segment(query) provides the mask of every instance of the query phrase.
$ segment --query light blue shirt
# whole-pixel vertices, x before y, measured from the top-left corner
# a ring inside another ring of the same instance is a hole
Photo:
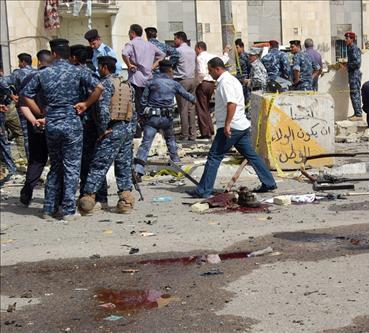
[[[97,58],[101,56],[110,56],[115,58],[116,60],[117,58],[116,68],[116,72],[114,73],[119,74],[122,70],[122,62],[118,59],[116,54],[114,50],[108,46],[103,43],[101,43],[100,47],[97,49],[95,49],[94,48],[92,61],[98,73],[98,65]]]

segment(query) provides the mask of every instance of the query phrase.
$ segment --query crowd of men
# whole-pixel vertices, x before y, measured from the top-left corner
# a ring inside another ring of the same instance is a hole
[[[133,180],[140,181],[144,171],[151,145],[157,132],[162,131],[166,142],[170,158],[174,163],[180,163],[173,127],[175,100],[178,107],[181,123],[181,140],[192,142],[199,138],[213,140],[201,182],[189,195],[202,198],[212,195],[218,167],[228,150],[233,146],[247,159],[256,171],[261,183],[255,192],[266,192],[276,189],[276,184],[271,173],[253,149],[250,138],[250,123],[246,115],[246,107],[251,91],[318,90],[318,78],[322,70],[321,55],[315,50],[311,39],[305,40],[305,51],[301,50],[301,41],[294,40],[290,42],[292,62],[284,51],[280,51],[278,41],[270,41],[269,53],[261,58],[262,49],[256,47],[246,52],[242,40],[236,39],[235,44],[237,55],[237,72],[235,76],[228,72],[226,65],[229,60],[230,45],[225,47],[223,55],[218,57],[208,52],[206,43],[199,42],[192,48],[185,32],[174,33],[174,48],[157,40],[157,28],[149,27],[144,30],[140,25],[132,24],[129,30],[129,42],[122,48],[122,59],[128,70],[128,81],[122,76],[122,64],[113,50],[103,43],[96,29],[89,30],[84,36],[90,46],[80,44],[70,46],[66,39],[55,39],[50,42],[50,50],[41,50],[37,53],[38,69],[33,68],[31,55],[24,53],[18,55],[19,68],[0,80],[0,85],[5,101],[1,101],[0,124],[1,157],[12,175],[16,169],[7,141],[5,117],[15,104],[19,125],[24,135],[24,145],[28,160],[26,179],[20,194],[20,201],[27,206],[31,203],[34,189],[48,160],[51,166],[46,180],[43,213],[44,219],[51,219],[60,214],[64,220],[72,220],[79,217],[76,206],[84,215],[107,207],[107,186],[106,175],[113,162],[119,198],[116,208],[117,213],[131,213],[135,200],[132,194]],[[354,43],[355,37],[354,33],[347,33],[349,82],[355,114],[352,120],[361,119],[360,82],[360,51]],[[216,133],[210,111],[210,102],[215,90],[215,103]],[[143,136],[142,141],[134,159],[133,138]],[[80,192],[78,202],[75,197],[79,186]],[[146,40],[142,37],[145,30]]]

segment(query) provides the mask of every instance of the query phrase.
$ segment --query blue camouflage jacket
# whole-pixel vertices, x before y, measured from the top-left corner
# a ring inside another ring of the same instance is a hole
[[[360,70],[361,62],[361,52],[359,48],[358,48],[356,44],[351,44],[353,45],[347,46],[347,50],[348,62],[347,67],[349,72],[353,72],[356,70]]]
[[[180,55],[178,51],[173,47],[171,47],[171,46],[161,42],[157,39],[156,38],[153,38],[149,39],[150,44],[151,43],[161,50],[161,51],[165,53],[166,57],[168,57],[174,67],[176,65],[180,57]],[[159,69],[156,69],[155,72],[159,73]]]
[[[100,96],[99,103],[96,114],[97,114],[97,126],[98,134],[101,135],[107,130],[109,126],[109,122],[111,121],[110,111],[111,99],[115,92],[113,83],[110,79],[112,74],[106,76],[101,79],[101,83],[104,88],[102,95]]]
[[[5,79],[8,85],[11,86],[11,85],[15,87],[16,93],[19,94],[21,89],[22,81],[30,74],[37,71],[38,70],[30,66],[25,66],[25,67],[14,70],[9,76],[5,77]]]
[[[195,102],[195,97],[191,94],[186,91],[181,84],[171,78],[166,74],[162,74],[148,81],[142,96],[141,102],[142,106],[142,111],[146,106],[157,107],[163,107],[170,108],[174,106],[174,98],[177,93],[184,98],[192,102]]]
[[[271,48],[268,53],[261,60],[268,73],[268,78],[274,80],[278,77],[281,77],[285,79],[291,79],[291,68],[287,54],[281,51],[276,48]]]
[[[317,63],[313,62],[311,58],[306,52],[302,51],[296,53],[293,58],[292,70],[295,70],[300,72],[300,80],[299,84],[305,84],[312,85],[312,75],[313,71],[321,69],[320,68],[320,67]]]
[[[67,60],[60,59],[53,62],[52,65],[41,71],[37,72],[28,84],[24,88],[21,92],[21,95],[34,99],[39,90],[42,90],[47,103],[45,114],[47,121],[54,120],[64,119],[77,116],[76,111],[73,106],[77,103],[81,101],[81,87],[84,87],[88,90],[94,90],[99,83],[99,80],[94,77],[91,72],[83,71],[79,68],[69,63]]]

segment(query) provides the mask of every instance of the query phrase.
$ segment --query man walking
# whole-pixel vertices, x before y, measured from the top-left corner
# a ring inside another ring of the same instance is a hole
[[[362,74],[360,70],[361,64],[361,51],[355,43],[356,38],[356,34],[353,32],[345,32],[345,42],[347,46],[347,53],[348,61],[346,67],[348,72],[350,93],[351,102],[354,110],[354,114],[347,119],[353,121],[358,121],[362,120],[361,98],[360,94],[361,84],[361,80]]]
[[[174,70],[174,79],[180,83],[184,87],[186,91],[193,95],[195,94],[196,85],[195,78],[196,54],[194,50],[187,44],[188,40],[185,32],[179,31],[174,34],[174,43],[180,55],[180,57],[176,67]],[[181,139],[193,141],[196,140],[197,135],[196,124],[196,113],[195,106],[178,94],[176,97],[181,120]]]
[[[64,39],[55,39],[50,41],[50,46],[54,60],[52,65],[37,73],[25,87],[20,94],[24,96],[26,105],[36,114],[42,113],[34,100],[38,91],[42,90],[47,102],[47,107],[45,111],[45,131],[50,160],[50,169],[45,187],[45,196],[43,212],[43,218],[47,219],[54,218],[61,202],[63,220],[73,220],[79,217],[75,212],[77,202],[75,197],[80,175],[83,133],[82,125],[79,114],[84,112],[92,104],[97,101],[103,89],[99,81],[87,72],[82,71],[68,61],[70,54],[69,42]],[[83,102],[79,102],[81,89],[92,90],[91,95]]]
[[[120,73],[122,70],[122,63],[119,61],[115,52],[112,48],[102,42],[101,38],[99,35],[98,30],[94,29],[91,29],[85,33],[84,38],[88,41],[90,45],[93,50],[93,53],[92,62],[96,69],[97,69],[98,61],[97,63],[97,58],[101,56],[111,56],[117,59],[116,73]]]
[[[195,51],[197,56],[196,61],[196,80],[198,84],[196,91],[197,104],[196,105],[196,111],[199,129],[201,134],[200,139],[211,139],[212,135],[214,135],[214,127],[209,108],[209,104],[215,88],[215,80],[209,75],[207,62],[216,56],[208,52],[206,43],[202,42],[198,42],[195,46]],[[228,53],[231,48],[225,47],[223,57],[220,57],[226,65],[229,59]]]
[[[313,80],[313,82],[312,86],[314,91],[318,91],[318,84],[319,76],[321,75],[323,66],[321,54],[318,51],[314,49],[314,44],[312,39],[310,38],[309,38],[305,40],[304,44],[305,48],[305,52],[311,57],[312,61],[319,65],[320,68],[317,74]]]
[[[233,146],[248,160],[255,170],[261,182],[261,186],[254,190],[256,193],[267,192],[277,188],[274,178],[265,164],[257,154],[252,146],[250,135],[250,123],[245,114],[244,98],[241,84],[236,78],[226,71],[224,63],[221,59],[216,57],[207,62],[210,75],[217,81],[217,87],[215,97],[215,115],[217,123],[217,131],[211,147],[202,177],[199,184],[195,190],[189,192],[190,196],[201,198],[206,198],[212,195],[214,184],[219,166],[225,155]]]

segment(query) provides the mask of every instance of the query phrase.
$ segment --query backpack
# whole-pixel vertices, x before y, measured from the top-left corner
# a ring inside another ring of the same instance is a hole
[[[130,84],[127,80],[125,80],[121,74],[117,76],[112,76],[110,79],[114,87],[115,92],[111,99],[110,110],[110,114],[111,120],[124,121],[129,121],[132,119],[134,110],[134,91]]]

